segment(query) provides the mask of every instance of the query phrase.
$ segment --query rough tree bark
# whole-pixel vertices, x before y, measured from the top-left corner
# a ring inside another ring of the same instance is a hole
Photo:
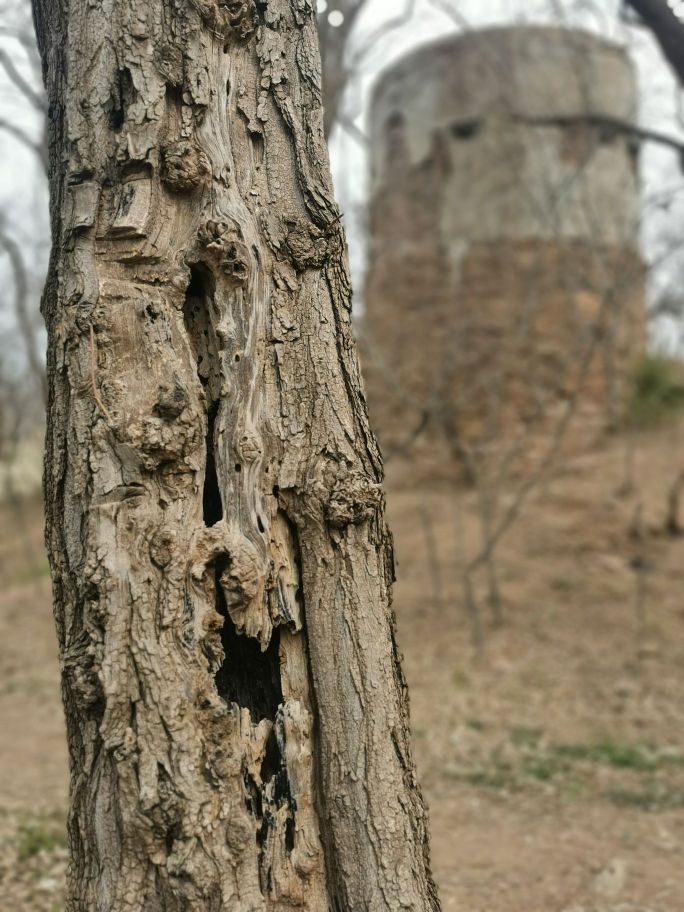
[[[50,403],[45,476],[47,525],[71,762],[70,868],[67,905],[69,912],[202,912],[206,910],[435,910],[439,907],[429,871],[425,812],[411,761],[405,691],[389,609],[392,568],[391,541],[384,522],[380,459],[368,422],[351,333],[349,280],[339,211],[333,199],[323,133],[316,25],[312,0],[34,0],[34,11],[48,94],[53,254],[43,305],[49,336]]]

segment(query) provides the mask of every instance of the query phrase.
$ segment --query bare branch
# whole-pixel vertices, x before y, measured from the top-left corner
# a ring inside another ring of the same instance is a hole
[[[32,68],[39,73],[41,69],[41,63],[36,44],[35,36],[32,27],[10,27],[4,26],[0,28],[0,37],[7,37],[16,40],[22,47],[29,58]]]
[[[6,75],[38,112],[45,114],[47,110],[45,100],[41,92],[37,91],[30,83],[20,72],[15,65],[11,57],[5,49],[0,46],[0,65],[5,71]]]
[[[370,51],[377,47],[378,42],[389,33],[409,23],[415,12],[416,0],[407,0],[404,9],[395,17],[383,23],[376,29],[368,35],[363,43],[354,54],[350,66],[351,70],[358,68]]]
[[[41,389],[44,399],[47,397],[47,386],[45,368],[36,341],[36,333],[30,317],[29,306],[29,289],[28,278],[23,256],[20,245],[0,226],[0,247],[7,253],[13,273],[15,290],[15,313],[18,325],[23,339],[30,368]]]
[[[324,128],[326,137],[329,137],[336,119],[340,102],[348,80],[348,74],[345,61],[349,41],[359,14],[366,4],[366,0],[337,0],[335,12],[341,12],[344,17],[342,24],[338,26],[331,25],[328,18],[330,12],[320,16],[318,21],[323,73],[324,95]]]
[[[684,84],[684,24],[664,0],[625,0],[641,18],[644,24],[651,30],[665,57],[670,64],[680,83]]]
[[[11,135],[32,151],[39,159],[45,171],[47,171],[47,151],[46,144],[37,142],[30,137],[24,130],[11,122],[0,118],[0,130],[3,130]]]
[[[343,129],[364,149],[368,149],[370,141],[366,133],[357,126],[349,115],[342,111],[338,111],[337,123]]]
[[[448,0],[427,0],[431,5],[442,12],[459,28],[464,31],[470,31],[472,27],[469,20]]]

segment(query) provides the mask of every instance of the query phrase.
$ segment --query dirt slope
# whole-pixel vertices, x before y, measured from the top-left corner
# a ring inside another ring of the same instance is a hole
[[[542,488],[502,545],[500,567],[506,622],[501,630],[487,629],[485,658],[474,657],[458,584],[458,527],[468,543],[476,541],[474,494],[444,487],[396,488],[400,467],[389,467],[389,509],[397,544],[399,579],[395,595],[400,637],[411,691],[415,752],[431,812],[434,866],[445,908],[470,912],[684,912],[684,539],[663,533],[668,486],[683,467],[682,426],[645,433],[637,439],[632,490],[625,491],[625,440],[614,438],[600,451],[573,459]],[[33,502],[19,514],[5,506],[0,513],[0,813],[0,908],[25,912],[55,912],[62,908],[61,887],[65,861],[63,818],[66,801],[66,766],[48,578],[42,550],[39,506]],[[425,515],[437,541],[442,591],[437,592],[428,570]],[[644,567],[644,611],[636,612],[637,566]],[[637,505],[641,504],[641,538],[634,536]]]

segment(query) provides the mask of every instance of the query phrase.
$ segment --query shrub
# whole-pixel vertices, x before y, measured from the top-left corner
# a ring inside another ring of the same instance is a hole
[[[657,354],[645,355],[635,368],[632,379],[630,399],[628,406],[628,418],[633,426],[642,427],[658,423],[670,413],[684,405],[684,386],[678,376],[678,365],[674,360]]]

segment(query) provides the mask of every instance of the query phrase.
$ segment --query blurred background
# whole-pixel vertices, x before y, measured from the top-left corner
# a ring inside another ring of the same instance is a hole
[[[355,290],[355,316],[371,415],[386,459],[389,516],[397,549],[396,611],[410,689],[415,755],[431,815],[434,869],[445,908],[473,912],[682,912],[684,905],[684,254],[684,2],[659,0],[318,0],[328,140],[348,237]],[[45,375],[40,296],[49,250],[43,95],[28,2],[0,1],[0,752],[0,908],[22,912],[61,911],[65,863],[66,755],[40,493]]]

